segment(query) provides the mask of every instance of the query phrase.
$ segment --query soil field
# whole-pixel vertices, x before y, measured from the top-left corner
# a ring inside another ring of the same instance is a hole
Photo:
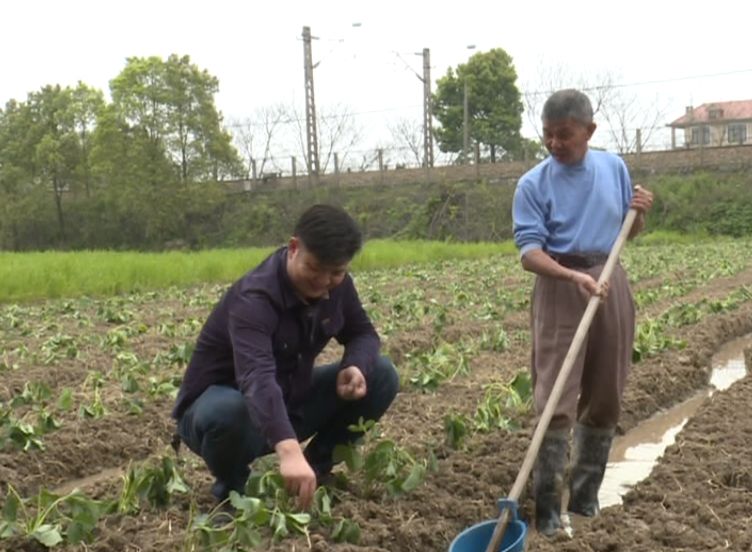
[[[369,551],[445,551],[454,537],[467,526],[496,516],[495,501],[509,492],[528,446],[535,419],[523,392],[510,392],[510,382],[526,372],[529,358],[528,307],[532,278],[523,272],[515,257],[503,257],[421,266],[355,275],[359,292],[383,338],[383,348],[394,360],[404,382],[393,406],[363,448],[386,442],[402,453],[408,468],[419,465],[420,484],[396,494],[360,472],[337,467],[340,478],[331,490],[331,515],[359,526],[358,542],[340,542],[333,525],[317,515],[306,525],[308,534],[272,539],[272,529],[260,528],[260,550]],[[173,486],[161,506],[145,499],[99,516],[88,544],[69,544],[69,526],[50,515],[48,525],[59,523],[62,540],[56,547],[65,550],[200,550],[196,520],[213,506],[208,492],[212,481],[200,459],[182,447],[178,459],[169,445],[174,426],[168,415],[193,342],[222,287],[197,287],[99,299],[78,299],[0,306],[0,496],[36,497],[45,489],[61,496],[78,487],[87,498],[124,502],[124,473],[133,467],[171,459],[188,487],[186,493]],[[726,390],[714,393],[686,425],[650,475],[625,496],[623,505],[606,508],[597,519],[579,521],[574,535],[545,540],[530,530],[527,550],[608,551],[752,550],[752,410],[752,383],[747,376]],[[723,343],[752,331],[752,242],[742,241],[714,245],[629,247],[624,257],[638,308],[638,337],[619,430],[623,433],[659,411],[687,399],[708,384],[711,357]],[[40,524],[4,534],[0,524],[0,550],[42,550]],[[532,510],[529,488],[520,501],[521,515],[529,520]],[[340,352],[335,346],[325,351],[322,360],[333,360]],[[258,474],[272,465],[264,460],[253,467]],[[28,520],[36,510],[32,501],[26,504]],[[7,497],[3,520],[10,516]]]

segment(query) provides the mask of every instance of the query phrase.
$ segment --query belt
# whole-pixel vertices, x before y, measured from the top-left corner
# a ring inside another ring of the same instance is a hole
[[[559,264],[567,268],[576,268],[585,269],[604,264],[608,258],[608,254],[599,253],[565,254],[549,253],[550,256]]]

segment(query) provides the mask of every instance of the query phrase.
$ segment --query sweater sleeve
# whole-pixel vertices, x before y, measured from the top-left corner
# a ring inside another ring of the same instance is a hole
[[[524,256],[527,252],[536,249],[543,249],[549,236],[545,223],[545,216],[541,199],[536,196],[534,187],[530,181],[521,180],[516,188],[513,200],[513,231],[515,244],[520,251],[520,255]]]
[[[619,165],[619,179],[622,187],[621,192],[622,192],[623,218],[626,217],[629,210],[633,195],[632,181],[627,167],[622,159],[618,157]]]

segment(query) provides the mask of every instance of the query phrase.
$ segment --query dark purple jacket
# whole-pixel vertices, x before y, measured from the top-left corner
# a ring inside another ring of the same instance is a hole
[[[199,335],[196,346],[182,382],[172,415],[177,420],[205,389],[214,384],[234,386],[243,393],[252,421],[262,432],[272,447],[281,440],[296,437],[289,418],[296,415],[310,388],[314,360],[332,337],[345,346],[341,367],[356,366],[366,375],[377,359],[380,340],[361,304],[350,275],[330,293],[328,298],[307,304],[295,293],[286,269],[287,247],[282,247],[231,286],[210,315]]]

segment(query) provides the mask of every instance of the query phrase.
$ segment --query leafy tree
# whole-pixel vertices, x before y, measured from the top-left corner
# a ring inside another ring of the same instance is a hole
[[[66,220],[63,207],[64,194],[75,189],[79,183],[86,154],[76,130],[77,121],[85,121],[79,109],[83,103],[77,100],[74,89],[48,85],[36,92],[29,93],[26,103],[9,102],[1,124],[0,136],[0,153],[3,187],[15,213],[15,229],[21,224],[29,225],[21,217],[28,218],[29,211],[18,211],[19,204],[40,199],[52,193],[57,223],[57,236],[55,241],[62,243],[66,242]]]
[[[87,198],[91,196],[91,170],[90,155],[93,145],[93,133],[96,127],[97,120],[105,105],[104,97],[101,91],[90,87],[80,81],[75,89],[71,90],[71,112],[73,120],[73,129],[76,134],[80,156],[80,162],[77,173],[77,180],[82,183]]]
[[[458,65],[455,71],[450,67],[445,76],[438,79],[435,93],[433,97],[434,114],[441,126],[436,129],[436,137],[440,150],[446,152],[461,152],[463,147],[463,123],[465,86],[467,88],[469,136],[472,141],[477,142],[489,152],[491,161],[495,162],[499,152],[511,157],[518,156],[525,146],[520,135],[521,119],[523,108],[519,91],[516,85],[517,75],[510,56],[503,49],[498,48],[475,54],[464,64]]]
[[[123,71],[110,83],[115,113],[132,132],[142,134],[145,139],[143,143],[150,161],[158,164],[164,155],[173,166],[178,182],[185,184],[190,181],[215,180],[243,171],[229,134],[221,125],[222,118],[214,103],[214,96],[218,91],[218,80],[190,62],[189,56],[180,57],[174,54],[165,61],[155,56],[147,58],[130,57]]]

